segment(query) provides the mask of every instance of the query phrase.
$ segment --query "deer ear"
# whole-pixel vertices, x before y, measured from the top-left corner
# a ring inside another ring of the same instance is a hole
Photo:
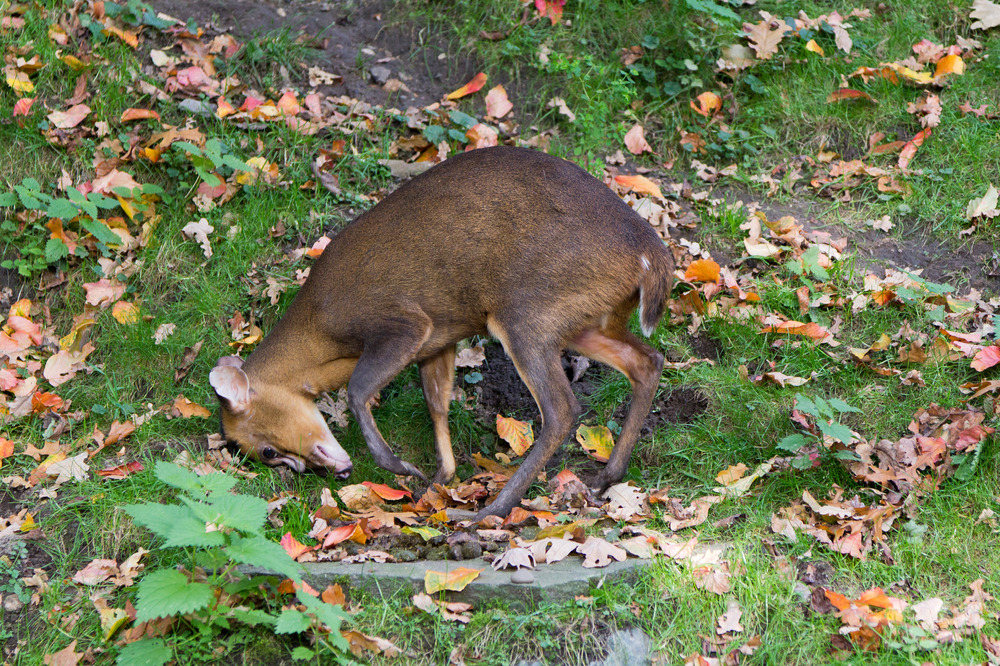
[[[237,368],[242,368],[244,361],[240,356],[234,355],[229,355],[218,358],[216,367],[227,366],[231,366]]]
[[[249,405],[249,379],[241,368],[227,363],[223,365],[222,361],[233,357],[224,357],[215,368],[209,374],[210,384],[220,399],[225,402],[230,409],[236,412],[245,411]]]

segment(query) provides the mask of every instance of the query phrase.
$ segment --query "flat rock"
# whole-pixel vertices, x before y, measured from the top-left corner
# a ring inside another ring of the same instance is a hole
[[[306,563],[304,577],[312,587],[321,590],[334,583],[340,583],[347,588],[359,588],[376,595],[390,596],[401,590],[409,592],[423,591],[426,571],[446,572],[462,567],[483,570],[462,592],[448,592],[449,600],[473,603],[499,598],[511,605],[521,606],[542,601],[567,601],[584,594],[603,580],[613,581],[633,578],[641,568],[649,565],[651,561],[630,558],[622,562],[614,562],[605,568],[583,568],[580,559],[571,557],[556,563],[539,565],[533,572],[534,582],[517,584],[511,580],[514,570],[495,571],[485,561],[429,561],[386,563],[369,562],[353,564],[345,564],[334,562]],[[268,570],[242,565],[239,570],[248,575],[269,574]]]
[[[608,654],[604,659],[592,662],[587,666],[644,666],[652,661],[649,654],[650,644],[650,639],[641,629],[633,627],[628,629],[616,631],[609,636],[607,642]]]

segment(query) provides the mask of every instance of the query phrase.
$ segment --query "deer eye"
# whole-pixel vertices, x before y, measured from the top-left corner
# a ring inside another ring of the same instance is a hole
[[[261,451],[261,457],[265,460],[269,460],[273,459],[277,457],[277,453],[274,448],[267,446],[269,447],[264,447]]]

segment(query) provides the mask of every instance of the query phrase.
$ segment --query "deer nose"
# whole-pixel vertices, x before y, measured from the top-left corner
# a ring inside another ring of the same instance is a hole
[[[353,465],[349,464],[347,467],[339,471],[335,474],[335,478],[343,480],[348,478],[351,473],[353,469]]]

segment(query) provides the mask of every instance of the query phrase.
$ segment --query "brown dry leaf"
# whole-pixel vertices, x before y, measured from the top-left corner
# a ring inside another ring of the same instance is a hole
[[[61,129],[70,129],[75,127],[84,120],[91,111],[90,107],[84,104],[77,104],[65,111],[58,111],[50,113],[47,117],[54,127]]]
[[[471,621],[471,616],[466,612],[472,609],[472,604],[461,602],[452,602],[436,599],[425,593],[418,593],[412,597],[412,601],[417,608],[432,615],[439,615],[444,619],[450,621],[454,621],[466,624]]]
[[[488,115],[496,119],[500,119],[511,111],[513,106],[509,100],[505,88],[501,85],[497,85],[488,92],[485,98],[485,102]]]
[[[757,24],[744,23],[743,28],[758,59],[763,60],[770,59],[777,51],[778,46],[782,40],[785,33],[792,29],[785,22],[780,21],[776,27],[772,29],[770,20],[764,20]]]
[[[744,463],[738,463],[723,470],[716,476],[716,480],[720,483],[726,486],[730,486],[744,476],[748,468]]]
[[[616,520],[630,520],[647,516],[648,512],[645,506],[646,494],[640,489],[626,482],[613,485],[607,489],[603,495],[607,502],[604,508],[608,516]]]
[[[598,537],[589,536],[584,543],[577,546],[577,551],[584,555],[584,561],[582,566],[588,568],[601,568],[609,565],[612,560],[623,561],[627,558],[627,551]]]
[[[641,559],[652,559],[657,553],[655,546],[655,540],[645,536],[641,535],[618,541],[616,544],[623,548],[630,554]]]
[[[207,418],[211,417],[211,412],[203,406],[190,400],[183,395],[178,395],[171,405],[171,411],[172,415],[183,418],[192,418],[194,417]]]
[[[43,663],[47,666],[76,666],[84,656],[84,653],[77,653],[74,651],[78,640],[73,640],[67,647],[57,652],[50,654],[45,654],[43,658]]]
[[[400,648],[388,640],[378,637],[367,635],[355,630],[341,631],[342,636],[349,642],[351,652],[356,656],[360,656],[365,652],[372,652],[390,658],[398,656],[401,652]]]
[[[848,88],[841,88],[831,93],[827,98],[827,102],[832,103],[844,100],[861,100],[869,102],[873,104],[878,104],[878,101],[868,93],[854,89]]]
[[[938,126],[941,120],[942,106],[939,96],[928,92],[917,102],[912,102],[907,105],[907,112],[918,115],[920,120],[921,126],[925,128],[930,128]]]
[[[480,345],[463,349],[457,353],[455,363],[456,367],[479,367],[485,360],[484,348]]]
[[[636,123],[625,135],[624,142],[628,150],[633,154],[638,155],[647,152],[654,152],[644,137],[644,129],[640,124]]]
[[[697,588],[706,590],[715,594],[720,595],[727,594],[732,588],[730,571],[727,564],[723,563],[718,566],[706,565],[698,567],[692,570],[692,575]]]
[[[135,422],[130,420],[123,423],[115,420],[110,427],[108,434],[103,443],[103,446],[109,446],[122,440],[132,433],[136,430],[136,426]]]
[[[496,426],[498,435],[511,446],[511,448],[517,456],[521,456],[525,454],[532,445],[534,440],[531,424],[527,422],[517,420],[511,417],[507,417],[497,414],[496,419]]]
[[[740,621],[742,615],[742,611],[737,601],[733,599],[728,601],[726,612],[718,618],[716,632],[719,635],[730,633],[738,633],[743,631]]]
[[[507,568],[514,568],[518,569],[522,568],[535,569],[535,559],[531,550],[524,547],[508,548],[503,554],[492,562],[493,569],[498,571]]]
[[[1000,193],[994,185],[990,184],[986,192],[983,197],[970,200],[966,210],[966,218],[970,220],[977,218],[991,218],[1000,216],[1000,209],[997,204],[1000,197]]]
[[[182,228],[182,234],[188,238],[196,240],[200,245],[206,259],[210,259],[213,255],[213,251],[211,245],[208,234],[214,231],[214,227],[208,223],[207,218],[202,218],[198,221],[189,223]]]
[[[425,589],[428,594],[434,594],[444,590],[461,591],[481,574],[482,570],[463,567],[459,567],[445,573],[429,570],[425,572]]]
[[[972,10],[970,14],[971,19],[977,20],[970,25],[971,29],[985,30],[1000,26],[1000,5],[990,0],[974,0],[972,4]]]
[[[677,501],[668,506],[672,515],[665,516],[671,530],[674,531],[699,525],[705,522],[710,508],[714,504],[721,502],[724,498],[719,495],[710,495],[695,499],[689,507],[683,508]]]
[[[76,572],[72,578],[73,582],[88,586],[94,586],[103,582],[112,576],[118,574],[118,566],[116,561],[111,559],[94,559],[82,569]]]
[[[321,594],[320,597],[324,602],[333,605],[346,606],[346,597],[340,584],[336,583],[328,586]]]
[[[934,631],[939,614],[943,607],[943,600],[935,596],[912,605],[910,608],[921,627],[926,631]]]

